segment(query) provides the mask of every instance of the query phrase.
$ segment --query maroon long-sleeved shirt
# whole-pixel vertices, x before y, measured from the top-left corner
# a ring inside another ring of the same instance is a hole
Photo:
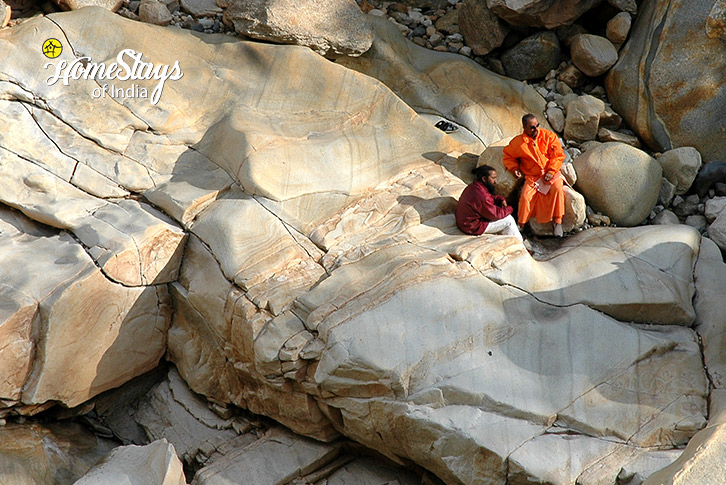
[[[456,220],[458,228],[463,232],[468,234],[477,235],[483,234],[490,221],[499,220],[513,213],[513,209],[509,206],[503,207],[502,204],[505,199],[499,195],[494,195],[490,193],[481,181],[477,180],[466,187],[462,193],[456,208]]]

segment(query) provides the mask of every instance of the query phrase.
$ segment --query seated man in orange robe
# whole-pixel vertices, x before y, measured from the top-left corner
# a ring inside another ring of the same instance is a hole
[[[521,228],[533,215],[537,222],[542,224],[554,221],[553,231],[556,237],[563,237],[562,222],[565,208],[564,199],[563,179],[559,172],[565,157],[560,140],[555,133],[539,127],[537,119],[532,113],[522,117],[523,133],[512,139],[508,146],[504,148],[504,166],[518,178],[524,176],[525,180],[519,201],[518,222]]]

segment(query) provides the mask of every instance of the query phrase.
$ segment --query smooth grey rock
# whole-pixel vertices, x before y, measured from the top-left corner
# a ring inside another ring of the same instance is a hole
[[[73,485],[113,485],[122,483],[128,485],[185,485],[186,481],[181,462],[177,456],[173,446],[168,441],[161,439],[144,446],[129,445],[116,448],[110,452]]]
[[[558,133],[562,133],[565,127],[565,116],[563,110],[559,108],[555,107],[556,108],[548,108],[546,111],[546,116],[553,130]]]
[[[640,141],[636,136],[628,134],[610,130],[607,128],[602,127],[598,129],[597,139],[602,142],[617,142],[624,143],[639,149],[643,147]]]
[[[224,20],[227,25],[234,26],[236,32],[250,37],[279,43],[304,45],[323,55],[335,53],[356,56],[361,54],[369,49],[373,40],[373,35],[367,22],[367,17],[354,2],[346,0],[234,0],[224,14]]]
[[[661,185],[662,171],[660,164],[646,153],[628,145],[614,142],[609,142],[587,151],[573,161],[578,174],[578,181],[576,187],[585,197],[588,203],[597,211],[609,216],[612,222],[620,226],[631,226],[639,224],[644,221],[657,202]]]
[[[611,41],[606,38],[589,34],[583,34],[574,38],[570,48],[571,55],[573,64],[584,73],[589,76],[594,77],[600,76],[609,70],[618,61],[618,53]]]
[[[652,223],[661,225],[666,224],[678,224],[680,223],[679,219],[677,215],[671,211],[666,209],[658,213],[653,219]]]
[[[604,102],[590,95],[577,96],[577,97],[567,104],[566,117],[564,135],[566,139],[580,141],[591,141],[597,138],[600,115],[605,110],[605,106]]]
[[[675,193],[675,186],[663,176],[662,180],[658,200],[658,204],[659,204],[667,208],[673,200]]]
[[[501,59],[508,76],[521,80],[525,80],[542,78],[551,70],[556,68],[560,64],[561,54],[559,40],[554,32],[540,32],[525,39],[502,54]]]
[[[710,222],[714,221],[726,208],[726,197],[714,197],[716,198],[710,199],[706,202],[704,215],[707,219]]]
[[[664,177],[668,179],[671,183],[675,185],[675,193],[681,195],[686,193],[693,183],[702,164],[701,156],[696,148],[688,147],[682,147],[667,151],[657,158],[663,169]]]
[[[726,212],[721,211],[714,221],[712,222],[708,228],[708,234],[709,238],[713,240],[718,246],[722,251],[726,251]]]

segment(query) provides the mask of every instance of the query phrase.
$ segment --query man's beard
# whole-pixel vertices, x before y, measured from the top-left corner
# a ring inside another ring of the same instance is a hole
[[[491,194],[494,195],[495,189],[494,185],[488,182],[489,181],[482,180],[483,185],[484,185]]]

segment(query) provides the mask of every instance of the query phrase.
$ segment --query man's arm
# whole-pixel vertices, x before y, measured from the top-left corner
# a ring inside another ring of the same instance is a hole
[[[516,138],[515,138],[504,148],[503,153],[503,163],[506,169],[514,174],[517,178],[521,177],[521,172],[519,168],[520,165],[516,148],[514,145]]]
[[[546,171],[545,180],[549,181],[560,169],[565,158],[565,155],[558,137],[554,133],[549,140],[546,152],[548,160]]]
[[[487,197],[481,199],[478,205],[477,210],[480,216],[487,220],[492,221],[501,219],[512,213],[513,211],[512,207],[504,205],[505,206],[496,206],[494,197]]]

